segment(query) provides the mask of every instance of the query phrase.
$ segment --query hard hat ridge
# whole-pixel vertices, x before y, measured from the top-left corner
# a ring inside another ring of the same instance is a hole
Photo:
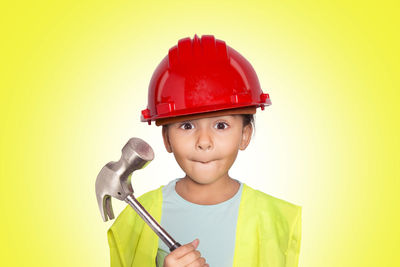
[[[189,37],[178,40],[178,45],[173,47],[169,50],[168,57],[169,67],[173,69],[181,67],[198,67],[206,65],[210,65],[219,62],[223,62],[228,63],[228,57],[227,50],[225,42],[220,40],[216,40],[214,36],[210,35],[203,35],[200,40],[196,33],[192,41]]]

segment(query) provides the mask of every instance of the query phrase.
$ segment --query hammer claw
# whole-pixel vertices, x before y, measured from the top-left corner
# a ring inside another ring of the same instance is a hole
[[[112,207],[111,197],[110,196],[106,196],[104,199],[104,209],[105,221],[107,221],[109,218],[110,220],[114,219],[114,215]],[[107,218],[108,216],[108,219]]]

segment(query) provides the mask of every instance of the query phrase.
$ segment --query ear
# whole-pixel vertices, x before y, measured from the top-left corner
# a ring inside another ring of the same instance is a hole
[[[172,153],[171,145],[170,145],[168,133],[168,128],[167,126],[163,126],[162,129],[162,135],[164,143],[164,145],[168,153]]]
[[[247,125],[243,128],[241,140],[241,142],[239,146],[240,151],[241,150],[245,150],[247,147],[251,139],[253,130],[252,124],[251,123]]]

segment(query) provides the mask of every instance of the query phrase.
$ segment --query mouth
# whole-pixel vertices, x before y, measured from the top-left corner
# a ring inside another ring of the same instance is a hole
[[[194,162],[203,164],[207,164],[213,162],[214,160],[205,161],[197,160],[193,160]]]

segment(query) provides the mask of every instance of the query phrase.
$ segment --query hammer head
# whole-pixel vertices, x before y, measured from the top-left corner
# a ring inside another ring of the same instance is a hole
[[[131,138],[123,148],[121,158],[116,162],[109,162],[102,168],[96,179],[95,190],[100,211],[104,221],[110,219],[114,219],[113,209],[111,203],[111,196],[120,200],[125,200],[127,196],[133,194],[133,189],[131,183],[131,176],[134,171],[145,167],[154,157],[154,153],[151,147],[144,141],[138,138]]]

